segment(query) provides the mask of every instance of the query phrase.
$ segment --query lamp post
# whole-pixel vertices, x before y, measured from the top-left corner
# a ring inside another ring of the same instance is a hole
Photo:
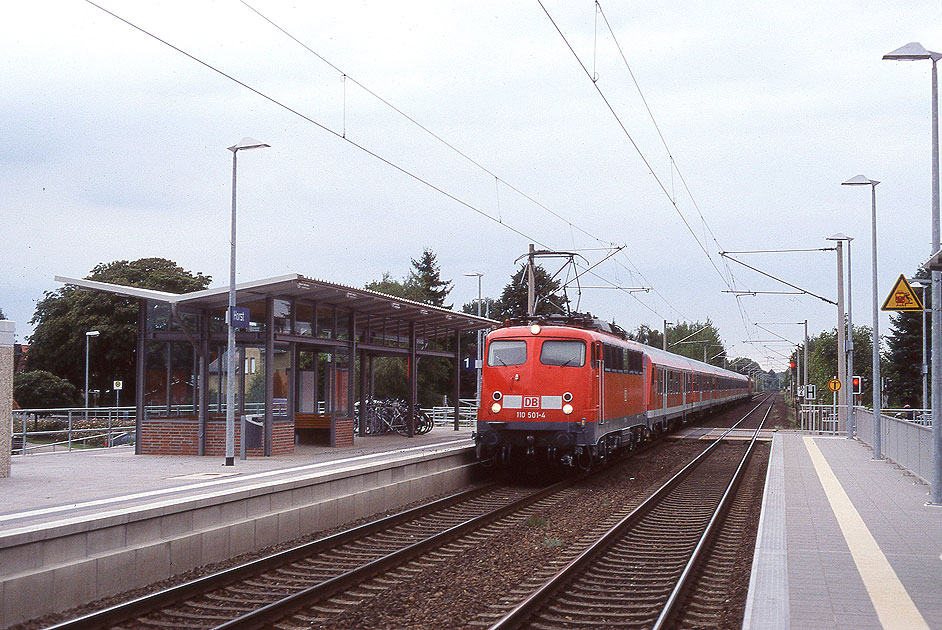
[[[479,407],[481,403],[480,398],[483,354],[482,339],[482,332],[479,328],[477,332],[477,345],[476,370],[476,400]],[[482,299],[482,278],[484,274],[479,272],[469,272],[462,275],[469,277],[477,277],[478,281],[477,316],[481,317]]]
[[[942,504],[942,361],[936,359],[942,355],[942,274],[936,270],[931,273],[932,321],[932,384],[931,391],[933,459],[932,475],[929,480],[931,485],[930,504],[938,505]],[[884,60],[931,60],[931,145],[932,255],[940,250],[939,155],[938,116],[938,84],[937,61],[942,58],[942,53],[928,51],[920,43],[912,42],[883,56]]]
[[[882,407],[882,387],[880,365],[880,354],[878,278],[877,237],[877,224],[875,188],[879,181],[870,179],[863,175],[856,175],[841,184],[848,186],[871,186],[872,257],[872,316],[873,320],[872,335],[872,353],[873,425],[873,458],[879,460],[883,459],[881,419]]]
[[[89,344],[90,338],[99,336],[101,331],[95,330],[85,332],[86,340],[85,367],[85,385],[84,390],[85,420],[88,421],[88,412],[89,402],[88,398],[89,394]]]
[[[924,309],[920,315],[920,321],[922,345],[922,360],[920,380],[921,380],[921,408],[925,410],[929,408],[928,393],[928,376],[929,372],[927,360],[926,316],[929,311],[925,308],[926,301],[925,297],[927,288],[931,287],[931,280],[923,278],[913,278],[908,280],[910,284],[919,286]]]
[[[850,236],[839,233],[826,238],[836,242],[837,263],[838,299],[838,354],[837,358],[838,378],[841,384],[840,396],[839,420],[844,420],[845,429],[850,433],[853,428],[848,425],[847,404],[848,399],[847,394],[849,389],[846,374],[847,367],[844,300],[843,263],[843,242],[852,240]]]
[[[233,318],[233,312],[236,304],[235,295],[236,271],[236,193],[237,171],[237,154],[239,150],[266,148],[270,146],[245,136],[239,143],[227,148],[232,152],[232,192],[231,215],[230,264],[230,275],[227,318],[228,328],[227,359],[225,460],[225,466],[234,466],[235,380],[235,328]]]

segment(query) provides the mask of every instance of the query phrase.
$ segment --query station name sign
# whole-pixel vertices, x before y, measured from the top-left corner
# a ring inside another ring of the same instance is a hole
[[[250,309],[246,307],[240,307],[234,306],[232,308],[231,317],[232,327],[240,329],[246,329],[249,327],[250,319]]]

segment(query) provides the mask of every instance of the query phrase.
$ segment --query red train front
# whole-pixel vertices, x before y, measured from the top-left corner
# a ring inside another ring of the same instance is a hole
[[[563,325],[535,324],[502,328],[488,334],[482,375],[481,400],[475,437],[479,460],[505,464],[520,460],[540,460],[588,469],[617,450],[630,449],[654,433],[660,433],[698,413],[750,393],[747,377],[641,345],[609,332],[605,323],[589,319]]]

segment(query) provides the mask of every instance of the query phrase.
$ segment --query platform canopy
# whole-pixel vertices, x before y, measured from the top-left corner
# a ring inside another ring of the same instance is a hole
[[[354,312],[359,326],[363,326],[372,317],[412,322],[451,331],[468,332],[499,326],[499,322],[487,318],[466,314],[373,291],[305,277],[299,274],[291,274],[266,279],[236,284],[236,302],[240,304],[271,297],[302,299]],[[100,291],[175,305],[182,310],[225,309],[228,303],[228,287],[223,287],[179,294],[89,280],[55,276],[56,281],[81,288]]]

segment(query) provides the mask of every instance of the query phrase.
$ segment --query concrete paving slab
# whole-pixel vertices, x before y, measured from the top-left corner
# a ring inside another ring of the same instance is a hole
[[[939,596],[942,573],[942,507],[925,506],[929,488],[906,471],[886,461],[872,461],[872,451],[858,441],[796,433],[776,433],[772,454],[744,628],[895,628],[942,627],[942,600]],[[778,593],[762,587],[774,576],[785,572]],[[769,501],[768,493],[784,487],[784,504],[775,505]],[[787,600],[787,622],[775,609]],[[784,551],[775,536],[777,531],[785,530]]]

